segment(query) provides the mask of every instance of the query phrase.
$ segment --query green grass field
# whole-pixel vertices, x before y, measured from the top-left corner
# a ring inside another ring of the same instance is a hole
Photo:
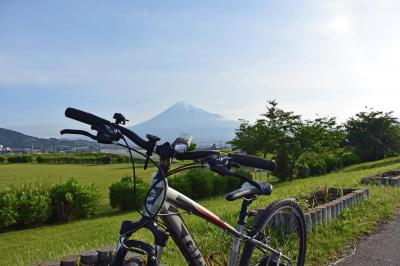
[[[108,198],[108,187],[114,182],[127,175],[132,176],[132,171],[131,164],[126,163],[122,164],[95,164],[91,165],[83,164],[48,164],[24,163],[22,164],[0,164],[0,189],[2,189],[6,186],[17,182],[22,183],[45,182],[55,183],[66,180],[71,177],[77,179],[79,183],[86,184],[90,184],[94,183],[101,193],[100,206],[100,213],[111,211]],[[146,172],[145,172],[142,165],[136,164],[136,175],[145,180],[150,180],[150,174],[156,171],[156,168],[150,166]]]
[[[345,188],[366,187],[370,188],[370,199],[362,203],[359,207],[346,210],[341,217],[326,225],[317,226],[315,230],[309,235],[308,242],[307,265],[323,265],[340,257],[345,253],[347,245],[374,229],[378,223],[391,218],[400,205],[400,188],[395,188],[383,186],[367,186],[359,184],[361,177],[391,169],[400,169],[400,158],[396,157],[376,162],[352,166],[341,171],[332,173],[326,175],[275,184],[274,190],[271,196],[261,197],[253,203],[252,207],[260,207],[265,206],[277,199],[291,197],[327,186],[333,186]],[[45,259],[56,258],[70,254],[76,254],[85,249],[96,248],[116,242],[121,221],[125,219],[134,219],[139,216],[135,213],[115,213],[106,212],[91,219],[18,231],[0,233],[0,248],[2,255],[0,265],[32,265]],[[127,165],[99,165],[95,166],[75,165],[22,165],[0,165],[0,189],[7,184],[17,181],[30,182],[43,177],[48,177],[56,180],[73,176],[83,183],[94,183],[101,189],[102,193],[107,193],[108,185],[122,176],[131,172]],[[204,222],[196,217],[186,214],[184,217],[203,253],[207,255],[216,252],[228,253],[230,246],[230,238],[209,223]],[[230,223],[235,224],[241,201],[228,202],[221,196],[200,201],[202,205],[208,208]],[[186,265],[183,259],[179,254],[171,239],[166,249],[163,263],[170,265]],[[139,231],[134,237],[152,241],[147,232]],[[142,170],[137,173],[144,178],[148,178],[149,174],[145,175]],[[155,170],[151,169],[149,173]]]

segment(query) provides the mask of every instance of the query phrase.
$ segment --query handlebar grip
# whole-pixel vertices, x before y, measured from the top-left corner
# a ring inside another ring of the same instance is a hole
[[[227,155],[232,159],[232,161],[241,165],[251,167],[267,170],[272,171],[274,171],[276,167],[276,162],[273,160],[268,160],[254,156],[237,154],[231,154]]]
[[[111,124],[109,123],[111,122],[104,119],[89,113],[73,108],[70,107],[66,109],[65,114],[66,117],[85,123],[89,125],[99,126]]]
[[[197,151],[191,151],[182,153],[176,152],[174,157],[179,160],[194,160],[204,158],[211,155],[219,155],[219,151],[209,150],[201,150]]]

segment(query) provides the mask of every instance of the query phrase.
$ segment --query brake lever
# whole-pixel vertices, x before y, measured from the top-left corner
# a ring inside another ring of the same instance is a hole
[[[61,136],[62,135],[66,134],[70,134],[83,135],[88,137],[92,139],[97,141],[97,137],[90,133],[86,131],[81,130],[69,129],[64,129],[60,131]]]

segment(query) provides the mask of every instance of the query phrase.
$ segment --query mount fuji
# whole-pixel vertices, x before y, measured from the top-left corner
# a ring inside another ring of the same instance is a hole
[[[184,102],[178,102],[161,113],[146,121],[130,127],[135,132],[141,136],[148,134],[156,135],[164,141],[173,141],[182,133],[191,134],[195,143],[206,145],[207,142],[225,142],[233,139],[235,135],[235,130],[240,125],[239,121],[229,120],[218,114],[211,113],[199,108]]]

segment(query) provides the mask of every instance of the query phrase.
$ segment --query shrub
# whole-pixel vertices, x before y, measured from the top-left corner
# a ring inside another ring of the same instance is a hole
[[[0,163],[2,163],[6,162],[6,158],[4,157],[0,157]]]
[[[120,181],[114,182],[109,188],[109,195],[110,205],[114,208],[118,208],[121,210],[132,210],[143,206],[144,201],[147,192],[148,186],[142,179],[138,178],[136,180],[136,196],[134,190],[134,184],[132,178],[127,176],[128,177],[123,177]]]
[[[47,221],[51,215],[51,201],[49,195],[49,186],[37,183],[36,185],[21,185],[17,187],[11,188],[16,192],[17,206],[18,215],[17,224],[20,226],[25,226],[30,225],[41,224]]]
[[[97,161],[98,163],[103,164],[110,164],[112,161],[112,157],[110,156],[104,156],[97,159]]]
[[[192,169],[183,174],[177,175],[170,179],[169,180],[169,185],[178,191],[185,195],[194,199],[204,198],[215,195],[219,195],[228,192],[232,191],[239,188],[243,182],[240,178],[227,176],[221,176],[214,173],[208,170],[204,169]],[[236,170],[237,173],[247,176],[251,178],[252,176],[251,172],[241,168]]]
[[[186,178],[190,180],[191,181],[192,191],[192,197],[195,199],[208,197],[212,195],[213,191],[215,176],[216,175],[212,172],[204,169],[191,169],[193,170],[189,170],[186,174]]]
[[[17,198],[15,192],[10,190],[8,190],[0,192],[0,230],[11,225],[13,225],[17,223],[18,215],[17,202]]]
[[[68,221],[81,218],[84,218],[94,214],[98,208],[99,202],[100,194],[98,190],[93,184],[88,186],[83,185],[79,184],[76,180],[71,178],[66,183],[53,185],[50,192],[51,197],[51,201],[53,212],[53,218],[57,221]]]
[[[351,152],[349,152],[342,154],[340,157],[340,159],[342,163],[343,167],[349,166],[353,164],[359,163],[361,162],[360,159],[355,153]]]
[[[168,180],[168,184],[171,188],[172,187],[181,193],[189,197],[192,197],[193,194],[191,181],[188,179],[187,175],[183,174],[178,174],[180,175],[176,175],[172,178]]]
[[[298,177],[305,177],[309,175],[313,176],[323,174],[327,172],[327,166],[325,161],[322,155],[321,154],[313,153],[307,153],[309,152],[302,154],[298,161],[296,163],[296,171],[298,175]]]
[[[15,155],[17,156],[11,156],[7,158],[7,161],[10,163],[25,163],[32,162],[33,160],[32,156],[28,155],[23,156],[19,155]]]
[[[328,173],[329,172],[343,168],[343,166],[342,161],[340,157],[335,155],[331,153],[325,153],[323,156],[326,165],[326,169]]]
[[[116,163],[124,163],[125,162],[125,158],[121,156],[120,156],[115,159],[116,161]]]
[[[216,175],[212,172],[208,170],[202,169],[191,169],[184,173],[185,174],[178,175],[173,178],[169,180],[169,185],[175,189],[191,198],[196,199],[207,197],[213,195],[215,184],[214,182],[221,182],[220,180],[216,181]]]
[[[303,160],[299,160],[296,164],[296,177],[301,178],[307,177],[310,176],[310,169],[307,163]]]
[[[224,193],[227,192],[228,179],[229,178],[225,176],[215,175],[214,178],[212,195],[219,195]]]

